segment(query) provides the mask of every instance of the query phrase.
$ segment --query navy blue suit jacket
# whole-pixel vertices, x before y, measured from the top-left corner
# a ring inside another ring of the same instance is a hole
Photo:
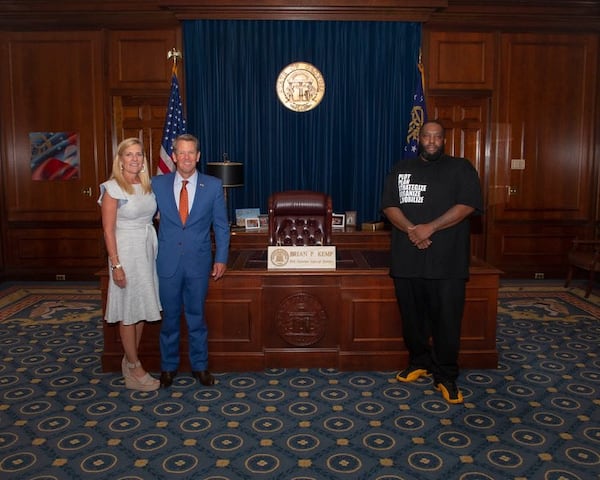
[[[184,262],[191,272],[196,272],[200,275],[207,274],[205,269],[207,258],[212,258],[211,231],[211,225],[214,232],[216,248],[214,262],[227,263],[229,247],[230,232],[221,179],[198,173],[197,187],[194,199],[185,227],[181,222],[174,196],[173,188],[175,177],[175,172],[169,174],[152,177],[152,187],[155,194],[160,216],[158,236],[159,244],[157,262],[157,272],[160,277],[171,277],[175,272],[180,262]]]

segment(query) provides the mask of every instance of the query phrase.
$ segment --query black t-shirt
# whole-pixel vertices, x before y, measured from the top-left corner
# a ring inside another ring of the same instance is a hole
[[[400,161],[395,164],[385,181],[382,199],[382,208],[397,206],[414,225],[431,222],[457,204],[463,204],[475,208],[475,213],[482,213],[482,200],[481,187],[477,171],[467,159],[444,155],[435,161],[424,161],[420,157]],[[392,249],[390,274],[394,277],[439,279],[444,278],[468,278],[470,258],[470,223],[468,217],[458,224],[434,233],[431,238],[432,244],[426,249],[420,250],[411,243],[406,233],[394,228],[392,232]]]

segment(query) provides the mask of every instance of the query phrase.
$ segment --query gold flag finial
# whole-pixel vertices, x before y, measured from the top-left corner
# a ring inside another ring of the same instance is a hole
[[[172,49],[168,51],[167,55],[167,59],[172,59],[173,63],[173,73],[177,73],[177,63],[182,57],[182,53],[174,47]]]
[[[172,59],[174,64],[176,64],[178,59],[180,59],[182,56],[181,52],[176,49],[177,48],[172,48],[167,54],[167,59]]]

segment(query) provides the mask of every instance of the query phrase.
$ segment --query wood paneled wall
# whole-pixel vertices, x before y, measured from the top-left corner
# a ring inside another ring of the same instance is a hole
[[[491,206],[490,215],[494,224],[494,233],[488,240],[488,257],[491,262],[502,263],[505,269],[516,271],[538,264],[540,272],[564,269],[564,254],[575,236],[591,236],[597,223],[594,195],[598,195],[597,179],[593,178],[594,162],[592,154],[594,131],[597,115],[593,99],[597,96],[598,37],[593,35],[525,34],[508,33],[499,37],[502,68],[499,73],[497,127],[492,138],[495,168],[490,180],[495,185],[505,185],[502,198]]]
[[[113,151],[121,140],[128,137],[137,137],[142,139],[147,151],[151,171],[155,172],[157,168],[166,109],[172,75],[173,62],[167,58],[167,52],[174,48],[181,51],[181,36],[178,28],[144,31],[119,30],[108,32],[109,57],[109,98],[111,105],[111,117]],[[183,76],[180,70],[179,79]]]
[[[34,277],[51,269],[55,275],[89,275],[90,270],[98,267],[99,261],[103,256],[103,241],[98,229],[98,180],[105,172],[107,137],[102,33],[98,32],[41,32],[31,33],[20,32],[2,35],[1,64],[7,66],[0,75],[3,176],[2,190],[5,202],[2,214],[2,240],[4,252],[4,265],[7,276],[20,278],[22,274],[30,274]],[[79,153],[79,170],[77,175],[67,179],[49,180],[35,178],[31,160],[33,155],[29,135],[35,132],[76,132]]]
[[[427,30],[428,101],[434,114],[451,128],[449,152],[471,158],[483,178],[486,203],[483,243],[476,236],[477,254],[512,276],[562,276],[566,270],[566,253],[575,237],[591,237],[598,234],[598,150],[594,143],[594,133],[598,126],[597,100],[598,38],[597,33],[515,33],[497,29],[493,32],[472,32]]]
[[[97,201],[99,183],[108,177],[116,144],[125,136],[142,136],[155,169],[170,83],[171,65],[165,54],[173,47],[181,48],[180,20],[187,18],[263,18],[424,21],[423,49],[429,117],[440,117],[448,129],[447,151],[471,159],[482,177],[487,210],[474,229],[474,252],[511,276],[533,277],[535,273],[561,277],[566,270],[565,254],[573,237],[599,235],[600,90],[597,83],[599,57],[600,9],[596,3],[583,0],[516,1],[430,0],[375,0],[369,3],[353,0],[265,0],[242,2],[231,0],[170,0],[76,1],[42,2],[0,0],[0,62],[7,67],[0,70],[0,189],[0,278],[20,279],[89,278],[106,264]],[[59,181],[32,181],[28,133],[50,130],[78,131],[81,167],[78,179]]]

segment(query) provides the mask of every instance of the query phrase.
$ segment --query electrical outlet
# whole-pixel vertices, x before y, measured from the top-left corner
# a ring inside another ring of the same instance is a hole
[[[525,159],[512,159],[511,162],[511,170],[524,170],[525,168]]]
[[[537,272],[536,274],[535,272],[534,278],[537,279],[544,279],[544,273]]]
[[[64,274],[56,274],[56,277],[55,277],[57,281],[65,281],[66,279],[66,275]]]

